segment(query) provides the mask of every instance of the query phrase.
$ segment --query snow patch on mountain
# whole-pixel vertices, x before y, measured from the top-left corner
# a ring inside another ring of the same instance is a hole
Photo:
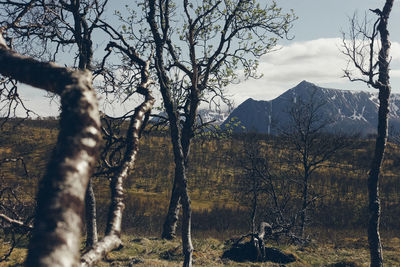
[[[205,109],[201,109],[198,113],[200,115],[203,122],[211,122],[216,125],[220,125],[221,124],[228,118],[229,114],[228,112],[218,111]]]
[[[200,109],[198,112],[198,121],[202,123],[210,123],[215,125],[219,125],[223,123],[228,117],[229,116],[229,112],[211,110],[207,109]],[[163,117],[164,118],[168,117],[166,113],[167,112],[159,112],[157,116],[153,116],[152,120],[150,120],[154,123],[157,123],[161,121]],[[184,118],[182,115],[182,120],[184,120]]]
[[[358,133],[365,135],[376,133],[377,119],[378,109],[379,105],[378,92],[354,91],[343,90],[337,89],[323,88],[306,81],[303,81],[296,86],[288,90],[276,98],[270,101],[257,101],[250,98],[237,107],[229,116],[226,121],[228,121],[233,117],[237,117],[243,126],[249,131],[268,133],[279,133],[278,129],[290,123],[288,110],[302,99],[309,99],[314,93],[314,98],[325,103],[321,111],[321,115],[329,120],[334,122],[328,130],[333,132]],[[389,126],[400,131],[400,95],[392,95],[390,101]]]

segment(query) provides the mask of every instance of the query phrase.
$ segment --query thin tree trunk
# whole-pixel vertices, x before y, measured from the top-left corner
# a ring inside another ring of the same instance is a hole
[[[84,15],[82,15],[80,10],[82,1],[78,0],[70,1],[70,12],[72,13],[74,21],[74,32],[75,42],[79,52],[78,55],[79,55],[78,68],[81,70],[91,70],[93,55],[92,42],[91,37],[91,33],[88,32],[87,27],[83,27],[83,25],[87,25],[87,20]],[[88,186],[85,197],[85,205],[86,237],[86,247],[88,248],[93,247],[98,240],[97,231],[96,203],[91,181],[92,178],[90,178]]]
[[[390,92],[389,88],[386,90],[381,89],[379,93],[380,104],[378,114],[378,135],[376,141],[375,151],[368,178],[369,206],[368,238],[370,248],[371,266],[383,266],[382,246],[379,232],[380,216],[379,180],[379,175],[383,160],[387,137],[387,128],[388,120],[387,116],[388,112],[388,103]]]
[[[174,159],[175,165],[175,181],[174,179],[175,188],[174,192],[180,196],[182,207],[182,248],[184,256],[184,267],[192,267],[192,259],[193,247],[191,239],[191,205],[188,191],[187,186],[186,165],[187,161],[185,152],[188,152],[188,147],[183,148],[181,140],[182,136],[178,126],[179,121],[176,115],[173,111],[172,102],[167,101],[163,100],[167,106],[167,111],[169,111],[170,128],[171,140],[173,148]],[[186,136],[182,138],[189,138]]]
[[[187,191],[182,194],[184,194],[182,198],[183,213],[182,222],[182,239],[184,258],[184,262],[183,266],[186,267],[191,267],[192,263],[193,245],[191,241],[191,214],[190,199]]]
[[[185,151],[182,147],[181,137],[179,133],[178,122],[175,115],[171,120],[170,123],[171,139],[173,147],[175,167],[175,192],[180,195],[182,206],[182,248],[184,256],[184,267],[192,267],[192,259],[193,247],[191,239],[191,206],[190,199],[187,187],[186,164],[184,153]]]
[[[183,174],[180,180],[180,185],[182,192],[181,191],[182,213],[182,241],[184,258],[184,262],[183,267],[192,267],[192,259],[193,247],[191,239],[191,204],[190,199],[187,188],[187,178],[185,172],[185,168]]]
[[[179,216],[180,204],[181,196],[178,191],[177,188],[177,183],[176,172],[175,175],[173,187],[167,215],[165,221],[163,225],[162,238],[170,240],[175,238],[176,236],[176,231],[177,223]]]
[[[303,184],[303,200],[300,220],[300,237],[304,238],[305,227],[305,223],[307,214],[307,207],[308,189],[308,174],[305,174]]]
[[[124,198],[124,192],[123,183],[130,171],[134,166],[139,148],[140,133],[147,121],[146,116],[148,116],[154,104],[155,100],[152,96],[150,91],[148,91],[144,102],[140,106],[135,109],[135,112],[131,119],[127,134],[127,138],[128,142],[123,161],[116,175],[112,177],[110,184],[111,196],[111,201],[105,234],[104,238],[95,244],[93,248],[85,253],[81,258],[81,266],[92,266],[97,262],[103,258],[105,254],[121,246],[122,242],[120,238],[123,210],[125,206],[123,202]],[[148,62],[145,69],[147,74],[149,63]],[[142,86],[142,88],[147,88],[147,86]],[[148,84],[149,82],[143,83]]]
[[[175,165],[175,174],[177,191],[180,193],[183,210],[182,227],[182,247],[184,255],[184,266],[192,266],[192,260],[193,246],[191,240],[191,213],[190,200],[187,188],[186,165],[190,144],[190,140],[193,135],[193,122],[196,117],[196,110],[199,102],[191,96],[192,103],[189,104],[191,112],[185,123],[182,133],[180,127],[180,118],[171,94],[171,89],[169,79],[166,74],[165,66],[163,60],[163,48],[166,39],[162,38],[159,34],[156,19],[156,1],[152,0],[149,0],[149,11],[147,19],[154,37],[155,39],[155,66],[159,80],[161,93],[163,98],[165,109],[167,113],[170,126],[170,133],[173,150]]]
[[[177,180],[179,180],[179,174],[175,173],[172,191],[167,215],[165,220],[163,226],[162,238],[170,240],[176,238],[176,231],[180,208],[181,206],[181,194],[177,188]],[[189,125],[185,125],[182,134],[182,140],[181,142],[182,152],[184,156],[184,165],[186,171],[188,160],[188,156],[190,149],[191,134],[187,129],[192,127]]]
[[[86,193],[85,201],[86,223],[86,247],[93,247],[97,242],[98,241],[96,217],[96,202],[94,193],[92,185],[92,178],[90,178]]]
[[[377,27],[380,34],[381,44],[381,48],[378,55],[379,59],[378,63],[379,69],[379,76],[377,84],[379,91],[379,99],[380,103],[378,113],[378,135],[376,139],[375,151],[368,178],[369,206],[368,240],[369,242],[371,262],[371,267],[379,267],[383,266],[382,246],[379,232],[380,216],[379,180],[380,171],[384,156],[388,132],[388,119],[390,90],[391,92],[389,77],[389,52],[390,48],[389,33],[387,29],[388,20],[393,4],[394,0],[387,0],[380,15],[380,21]]]
[[[252,221],[251,229],[251,233],[254,234],[256,233],[256,221],[257,203],[257,192],[255,188],[253,191],[253,199],[251,217],[251,223]]]

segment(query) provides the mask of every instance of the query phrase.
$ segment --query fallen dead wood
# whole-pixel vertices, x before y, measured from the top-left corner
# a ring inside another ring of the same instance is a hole
[[[288,263],[296,261],[295,255],[283,252],[279,249],[265,246],[265,239],[273,234],[272,228],[270,224],[262,222],[257,233],[253,233],[247,234],[243,236],[238,239],[232,244],[231,248],[224,252],[223,258],[227,258],[239,262],[249,261],[256,262],[260,262],[271,261],[277,263]],[[248,240],[247,242],[243,242],[244,240]]]

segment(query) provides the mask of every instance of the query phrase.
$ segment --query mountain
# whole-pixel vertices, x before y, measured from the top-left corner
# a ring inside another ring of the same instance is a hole
[[[228,112],[220,111],[216,111],[208,109],[199,109],[198,114],[201,118],[202,123],[210,122],[215,125],[219,125],[226,120],[229,114]],[[160,121],[160,117],[153,117],[150,122],[156,123]],[[157,116],[167,117],[167,116],[166,112],[160,112]],[[201,120],[198,117],[199,121]]]
[[[378,92],[353,91],[323,88],[306,81],[302,81],[301,83],[271,101],[259,101],[249,98],[236,108],[232,112],[223,125],[229,122],[232,118],[236,117],[246,129],[246,131],[276,134],[278,129],[286,127],[290,122],[290,116],[288,112],[301,98],[305,102],[310,101],[311,96],[316,104],[324,103],[319,111],[324,120],[328,120],[332,122],[326,130],[330,132],[339,132],[351,134],[359,133],[364,136],[376,133],[378,106]],[[400,95],[393,94],[390,101],[389,126],[396,130],[400,130]]]
[[[219,125],[223,123],[227,118],[229,114],[228,112],[221,111],[217,111],[206,109],[200,109],[198,113],[200,115],[203,122],[212,122],[212,124]]]

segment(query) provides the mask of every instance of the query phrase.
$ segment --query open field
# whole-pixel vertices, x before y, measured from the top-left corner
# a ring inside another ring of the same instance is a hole
[[[343,263],[354,264],[346,266],[369,266],[369,255],[366,237],[354,237],[354,233],[335,231],[333,237],[324,242],[316,240],[307,246],[281,245],[272,242],[272,246],[282,249],[284,252],[293,254],[296,258],[296,262],[285,265],[295,267],[320,266],[334,266],[331,264]],[[181,246],[179,240],[175,241],[170,241],[162,240],[157,237],[141,237],[129,235],[123,236],[124,247],[120,250],[109,253],[103,261],[96,266],[163,266],[168,267],[177,266],[181,266],[183,260],[181,254]],[[207,238],[194,238],[194,265],[199,266],[277,266],[280,264],[269,262],[262,263],[248,262],[235,262],[222,257],[223,253],[230,246],[229,241],[220,240],[209,237]],[[400,239],[397,237],[390,237],[386,238],[384,234],[383,242],[384,246],[384,266],[399,266],[400,260]],[[7,262],[0,263],[0,266],[22,266],[23,261],[26,254],[26,249],[22,248],[18,248],[13,254]]]
[[[367,197],[366,174],[373,146],[373,141],[354,139],[352,146],[339,153],[316,172],[312,178],[312,187],[315,194],[321,196],[313,205],[307,231],[313,242],[305,246],[297,246],[271,241],[271,244],[297,256],[298,261],[287,266],[324,266],[342,261],[354,262],[358,266],[367,266],[369,261],[368,245],[364,229],[367,221]],[[237,161],[243,156],[244,135],[224,139],[206,138],[196,138],[192,147],[189,172],[189,185],[193,209],[192,225],[195,251],[193,264],[205,266],[278,266],[271,263],[236,263],[220,257],[229,246],[225,241],[249,232],[249,202],[238,189],[238,181],[243,178],[243,171]],[[125,183],[126,193],[126,207],[123,219],[123,239],[125,244],[124,249],[110,253],[100,266],[127,266],[136,259],[137,266],[177,266],[181,264],[180,241],[160,241],[161,226],[168,206],[174,168],[168,134],[158,132],[143,136],[136,166]],[[57,135],[56,122],[42,121],[32,121],[27,124],[3,129],[0,138],[0,158],[23,157],[29,174],[27,178],[21,162],[2,163],[0,173],[3,188],[7,187],[14,188],[21,203],[22,216],[32,215],[37,182],[43,174],[44,169]],[[389,144],[384,166],[381,185],[382,209],[382,225],[385,266],[400,266],[400,204],[400,148],[394,144]],[[261,145],[273,160],[273,165],[277,173],[287,173],[296,165],[285,163],[279,163],[278,158],[292,152],[281,145],[279,139],[260,135],[259,140]],[[103,177],[94,179],[94,187],[96,195],[99,233],[104,231],[109,199],[108,180]],[[26,252],[26,242],[22,242],[21,246],[14,251],[8,262],[0,262],[0,266],[21,263]],[[268,220],[270,203],[262,200],[257,220]],[[298,187],[291,186],[292,204],[296,206],[301,196]],[[7,248],[7,242],[2,239],[2,251]]]

